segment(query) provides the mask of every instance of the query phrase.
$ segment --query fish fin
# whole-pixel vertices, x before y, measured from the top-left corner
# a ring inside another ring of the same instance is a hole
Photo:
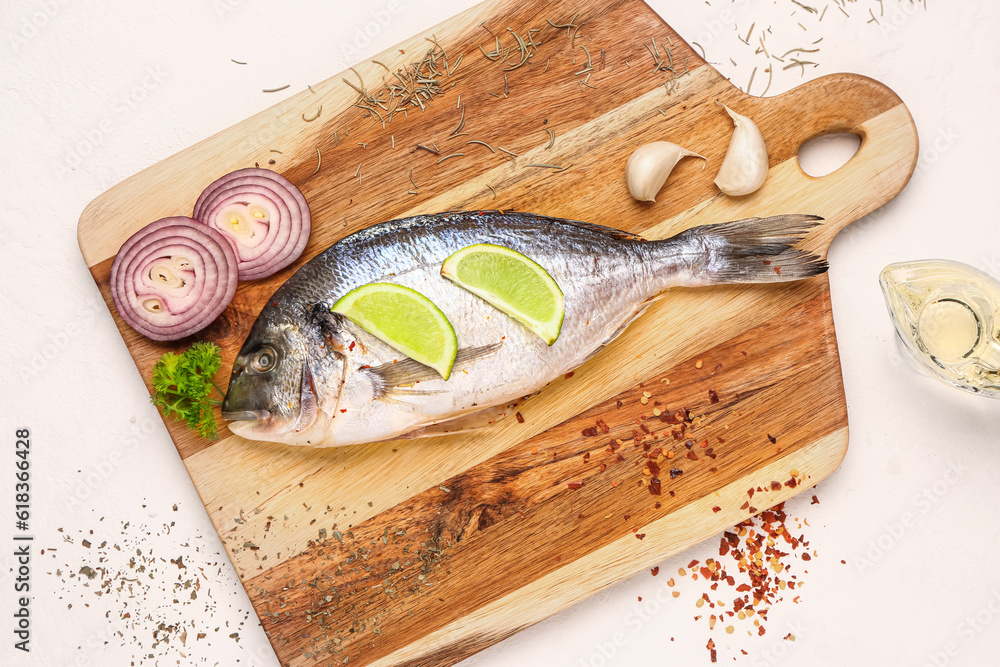
[[[536,216],[543,220],[547,220],[601,234],[609,238],[618,240],[641,241],[645,241],[641,236],[622,230],[597,224],[573,220],[567,220],[545,216]]]
[[[414,430],[400,436],[405,439],[412,439],[469,432],[490,426],[496,422],[512,414],[522,401],[518,401],[481,409],[474,412],[434,423]]]
[[[601,234],[609,238],[619,240],[641,241],[645,240],[637,235],[623,230],[581,221],[571,220],[509,210],[484,210],[480,213],[530,217],[540,221],[570,226]],[[441,213],[441,215],[469,216],[469,211],[449,211]]]
[[[376,394],[375,398],[381,398],[387,394],[401,391],[413,396],[421,394],[438,393],[444,390],[421,390],[408,388],[414,383],[442,379],[437,371],[409,358],[364,369],[368,373],[375,376]],[[504,343],[498,342],[482,346],[458,349],[452,373],[476,361],[494,354]]]
[[[622,324],[603,341],[600,345],[581,361],[579,365],[581,365],[599,353],[609,344],[622,334],[634,321],[643,315],[651,304],[660,298],[660,295],[656,295],[645,301],[643,307]]]
[[[785,282],[803,279],[826,272],[829,266],[823,258],[810,252],[792,247],[824,219],[816,215],[787,214],[763,218],[754,218],[690,228],[665,241],[653,242],[675,256],[670,271],[677,272],[676,258],[678,245],[685,257],[681,260],[689,278],[679,284],[690,285]]]

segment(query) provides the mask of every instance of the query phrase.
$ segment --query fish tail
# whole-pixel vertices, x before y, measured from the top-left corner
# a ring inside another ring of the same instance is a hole
[[[793,246],[824,219],[815,215],[786,214],[764,218],[752,218],[691,228],[659,243],[665,252],[664,277],[673,285],[695,286],[734,283],[764,283],[796,281],[823,273],[828,270],[828,264],[822,257]]]

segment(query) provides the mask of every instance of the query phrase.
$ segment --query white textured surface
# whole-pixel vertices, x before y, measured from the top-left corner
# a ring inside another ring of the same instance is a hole
[[[155,5],[114,0],[5,0],[0,11],[0,127],[3,131],[0,201],[0,309],[7,348],[0,402],[0,665],[277,665],[276,660],[76,247],[76,222],[84,206],[108,186],[278,101],[260,90],[289,83],[291,94],[472,5],[460,0],[266,3],[259,0],[183,0]],[[683,36],[702,45],[716,67],[744,88],[757,65],[751,93],[764,92],[763,56],[739,40],[755,24],[751,45],[765,27],[770,52],[821,47],[801,76],[851,70],[885,82],[904,99],[916,120],[922,141],[920,165],[909,187],[895,201],[840,234],[830,254],[833,301],[850,414],[851,446],[843,467],[816,490],[822,504],[810,505],[808,492],[790,504],[790,514],[810,521],[802,530],[820,556],[809,563],[799,604],[786,600],[772,609],[763,638],[710,632],[692,603],[707,587],[688,579],[678,582],[681,598],[655,602],[664,578],[692,559],[713,555],[715,540],[668,560],[658,580],[644,572],[468,660],[469,666],[707,664],[706,640],[713,636],[722,662],[753,665],[994,665],[1000,637],[1000,573],[997,569],[996,507],[1000,506],[1000,403],[967,395],[916,374],[898,357],[877,281],[879,269],[893,261],[934,257],[962,260],[1000,277],[1000,229],[996,215],[997,132],[1000,4],[933,1],[928,9],[909,0],[847,1],[845,17],[835,1],[803,2],[827,10],[823,20],[789,0],[751,7],[749,1],[649,2]],[[31,428],[32,502],[31,653],[14,650],[14,430]],[[778,62],[768,94],[781,93],[804,79]],[[116,582],[137,591],[96,594],[100,581],[117,573]],[[105,552],[107,574],[90,581],[76,575],[85,564],[97,569]],[[200,581],[197,600],[173,582]],[[141,574],[129,568],[129,557],[148,566]]]

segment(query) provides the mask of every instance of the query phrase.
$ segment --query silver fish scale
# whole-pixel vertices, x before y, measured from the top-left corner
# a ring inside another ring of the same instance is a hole
[[[259,411],[272,416],[264,423],[236,422],[233,431],[250,437],[299,444],[334,446],[387,439],[535,393],[555,378],[579,366],[617,336],[646,306],[646,301],[671,286],[742,282],[770,282],[800,279],[826,270],[823,260],[788,246],[819,220],[812,216],[780,216],[696,228],[664,241],[647,242],[619,230],[524,213],[464,212],[411,217],[376,225],[341,240],[300,268],[266,303],[233,366],[242,369],[262,342],[284,345],[281,377],[262,379],[244,376],[236,393],[232,380],[224,409],[235,415]],[[326,310],[350,290],[373,282],[391,282],[415,289],[436,304],[454,326],[460,350],[490,349],[490,353],[456,364],[448,381],[427,373],[411,383],[394,376],[392,387],[385,378],[402,355],[347,320],[340,321],[337,334],[344,364],[325,353],[319,329],[306,323],[318,303]],[[483,300],[441,276],[442,261],[456,251],[481,242],[506,246],[532,259],[548,271],[564,294],[565,314],[559,338],[550,346],[530,331]],[[777,260],[785,271],[774,272],[762,254]],[[304,409],[314,395],[317,410]]]

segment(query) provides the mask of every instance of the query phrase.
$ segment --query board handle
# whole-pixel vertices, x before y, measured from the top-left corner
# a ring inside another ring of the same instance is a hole
[[[919,144],[915,123],[904,103],[888,86],[866,76],[848,73],[837,73],[815,79],[773,98],[759,100],[766,105],[770,119],[782,119],[783,127],[774,127],[766,136],[793,135],[791,151],[795,156],[804,143],[821,136],[837,133],[852,133],[861,138],[859,149],[844,165],[827,175],[816,178],[805,173],[794,158],[794,174],[787,174],[806,197],[814,203],[810,211],[822,215],[827,221],[815,234],[816,247],[825,251],[837,233],[849,224],[890,201],[905,187],[916,168]]]

